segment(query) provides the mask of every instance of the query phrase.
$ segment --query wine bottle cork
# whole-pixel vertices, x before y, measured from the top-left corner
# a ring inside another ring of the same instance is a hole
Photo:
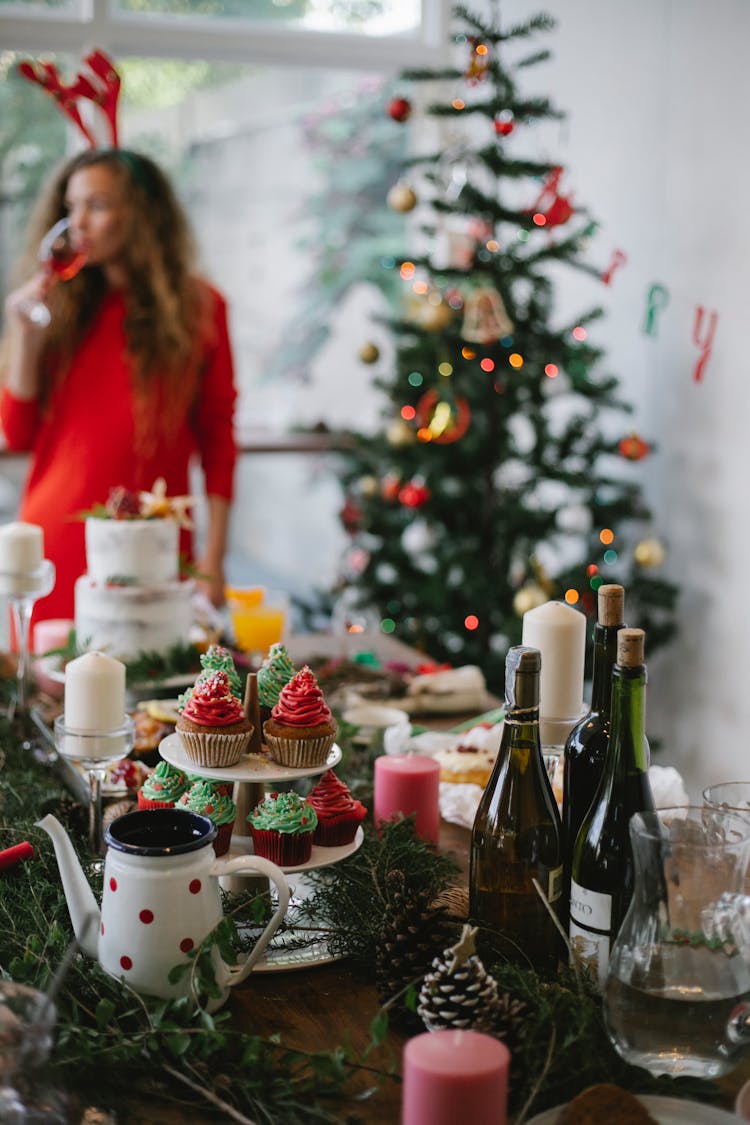
[[[598,588],[598,623],[603,626],[621,625],[624,620],[624,588],[617,584],[604,584]]]
[[[623,628],[617,632],[617,664],[624,667],[634,668],[643,665],[644,661],[645,632],[641,629],[635,628]]]
[[[535,648],[521,645],[511,647],[506,655],[505,678],[505,699],[507,708],[521,710],[533,709],[539,707],[540,673],[542,660],[540,651]]]

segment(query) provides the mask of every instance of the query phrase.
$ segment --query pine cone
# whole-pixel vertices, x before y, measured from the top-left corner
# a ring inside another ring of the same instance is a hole
[[[419,986],[437,954],[454,940],[456,935],[456,923],[446,907],[434,905],[428,892],[415,894],[406,890],[403,872],[393,871],[387,876],[387,887],[391,894],[376,954],[376,988],[381,1002],[385,1003],[404,991],[411,984]],[[421,1027],[420,1022],[414,1013],[405,1008],[402,996],[390,1008],[391,1020]]]
[[[493,1030],[499,1007],[497,985],[493,977],[489,975],[478,957],[474,955],[452,973],[445,958],[436,958],[433,963],[433,971],[426,976],[420,992],[418,1012],[429,1031],[448,1029],[469,1029],[486,1032]]]
[[[525,1025],[530,1013],[529,1005],[524,1001],[506,991],[499,995],[494,1024],[492,1031],[495,1036],[503,1041],[513,1054],[515,1047],[525,1034]]]

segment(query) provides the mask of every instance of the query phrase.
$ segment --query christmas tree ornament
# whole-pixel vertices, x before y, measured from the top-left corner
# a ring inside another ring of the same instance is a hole
[[[433,288],[425,294],[411,297],[407,303],[407,316],[418,326],[428,332],[436,332],[443,331],[451,324],[454,314],[450,306],[443,300],[439,291]]]
[[[508,136],[513,132],[514,126],[514,117],[512,111],[504,110],[495,117],[494,124],[495,133],[502,136]]]
[[[666,551],[664,546],[658,538],[650,537],[639,542],[634,549],[634,560],[641,567],[651,569],[660,567],[664,562],[666,555]]]
[[[413,509],[417,509],[422,507],[428,502],[431,497],[431,491],[423,482],[412,480],[403,485],[397,494],[398,500],[403,506]]]
[[[693,343],[699,350],[701,354],[695,366],[693,374],[693,380],[698,383],[702,380],[705,368],[710,358],[719,315],[718,310],[710,310],[704,332],[703,323],[707,310],[701,305],[696,306],[693,329]]]
[[[387,204],[393,210],[400,213],[407,213],[413,210],[417,203],[417,196],[413,189],[406,183],[399,181],[390,189],[387,195]]]
[[[514,325],[507,313],[501,296],[495,288],[489,285],[482,285],[465,298],[463,323],[461,333],[462,337],[469,342],[486,344],[512,334]]]
[[[432,551],[435,544],[435,536],[433,528],[426,520],[419,518],[409,523],[401,535],[401,544],[408,555],[415,556]]]
[[[467,41],[471,51],[468,63],[463,76],[468,85],[476,85],[486,79],[490,61],[490,53],[488,45],[475,37],[469,37]]]
[[[620,454],[628,460],[635,461],[639,461],[646,457],[650,451],[650,446],[635,432],[631,432],[620,441],[618,446]]]
[[[359,493],[365,498],[372,498],[377,495],[379,486],[377,478],[373,475],[367,474],[359,478],[357,485]]]
[[[416,440],[416,435],[412,427],[407,424],[403,419],[397,418],[390,423],[386,431],[386,439],[389,445],[395,448],[401,448],[413,444]]]
[[[442,956],[434,959],[431,970],[424,979],[420,992],[417,1011],[429,1031],[448,1029],[468,1029],[487,1032],[493,1031],[500,1010],[497,982],[487,971],[476,953],[475,943],[476,927],[465,925],[458,943],[444,951]]]
[[[459,922],[464,922],[466,917],[459,902],[447,901],[444,894],[434,899],[425,891],[415,893],[409,890],[403,871],[391,870],[386,877],[386,902],[381,932],[375,959],[375,982],[378,995],[382,1003],[395,1001],[389,1011],[396,1022],[406,1023],[416,1028],[422,1026],[420,1018],[404,1006],[403,994],[409,986],[418,987],[429,970],[435,957],[456,940]]]
[[[339,515],[342,524],[347,533],[354,534],[363,528],[363,513],[361,508],[354,498],[347,497]]]
[[[403,123],[407,121],[412,112],[412,104],[406,97],[393,97],[388,104],[387,110],[390,117],[396,122]]]
[[[381,494],[384,500],[388,502],[392,502],[396,500],[401,484],[401,478],[399,474],[395,473],[389,473],[384,476],[381,485]]]
[[[602,282],[607,285],[611,285],[613,276],[616,270],[623,266],[627,261],[627,255],[622,249],[614,249],[609,265],[606,270],[602,273],[601,278]]]
[[[546,592],[536,583],[531,582],[524,585],[515,595],[513,599],[513,607],[514,611],[518,617],[522,617],[526,612],[539,606],[547,602],[549,598]]]
[[[541,191],[534,203],[525,213],[533,216],[534,223],[539,226],[552,227],[566,223],[573,216],[572,196],[564,196],[559,192],[558,187],[563,171],[562,166],[555,166],[544,181]]]
[[[572,505],[557,510],[556,517],[557,526],[563,531],[574,534],[585,534],[590,530],[592,523],[591,511],[583,505]]]
[[[359,349],[358,356],[361,362],[370,365],[376,363],[380,356],[379,348],[373,342],[368,341]]]
[[[469,428],[471,417],[470,408],[465,398],[457,395],[453,401],[444,400],[436,390],[428,390],[419,400],[416,408],[417,436],[419,440],[428,440],[447,445],[461,439]]]

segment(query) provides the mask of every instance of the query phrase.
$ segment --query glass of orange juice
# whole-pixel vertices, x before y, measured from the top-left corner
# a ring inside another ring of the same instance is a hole
[[[266,656],[271,645],[282,640],[286,624],[288,608],[288,598],[286,594],[267,590],[262,587],[226,587],[225,594],[237,646],[242,651],[252,656],[254,660],[261,660]]]

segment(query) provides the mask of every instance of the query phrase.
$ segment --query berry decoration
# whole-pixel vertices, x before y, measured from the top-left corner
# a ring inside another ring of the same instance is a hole
[[[512,111],[506,110],[498,114],[494,122],[494,128],[497,135],[502,136],[508,136],[513,132],[515,125]]]
[[[367,341],[359,350],[358,355],[361,362],[370,365],[376,363],[380,356],[379,348],[372,341]]]
[[[618,447],[620,453],[625,459],[633,461],[639,461],[646,457],[650,451],[650,446],[636,432],[632,432],[621,440]]]
[[[397,182],[389,191],[387,195],[387,202],[389,207],[393,210],[400,213],[407,213],[413,210],[417,203],[417,196],[413,190],[409,185],[402,182]]]
[[[394,97],[388,104],[387,111],[390,117],[396,122],[403,123],[407,121],[411,115],[412,111],[412,104],[406,97]]]

